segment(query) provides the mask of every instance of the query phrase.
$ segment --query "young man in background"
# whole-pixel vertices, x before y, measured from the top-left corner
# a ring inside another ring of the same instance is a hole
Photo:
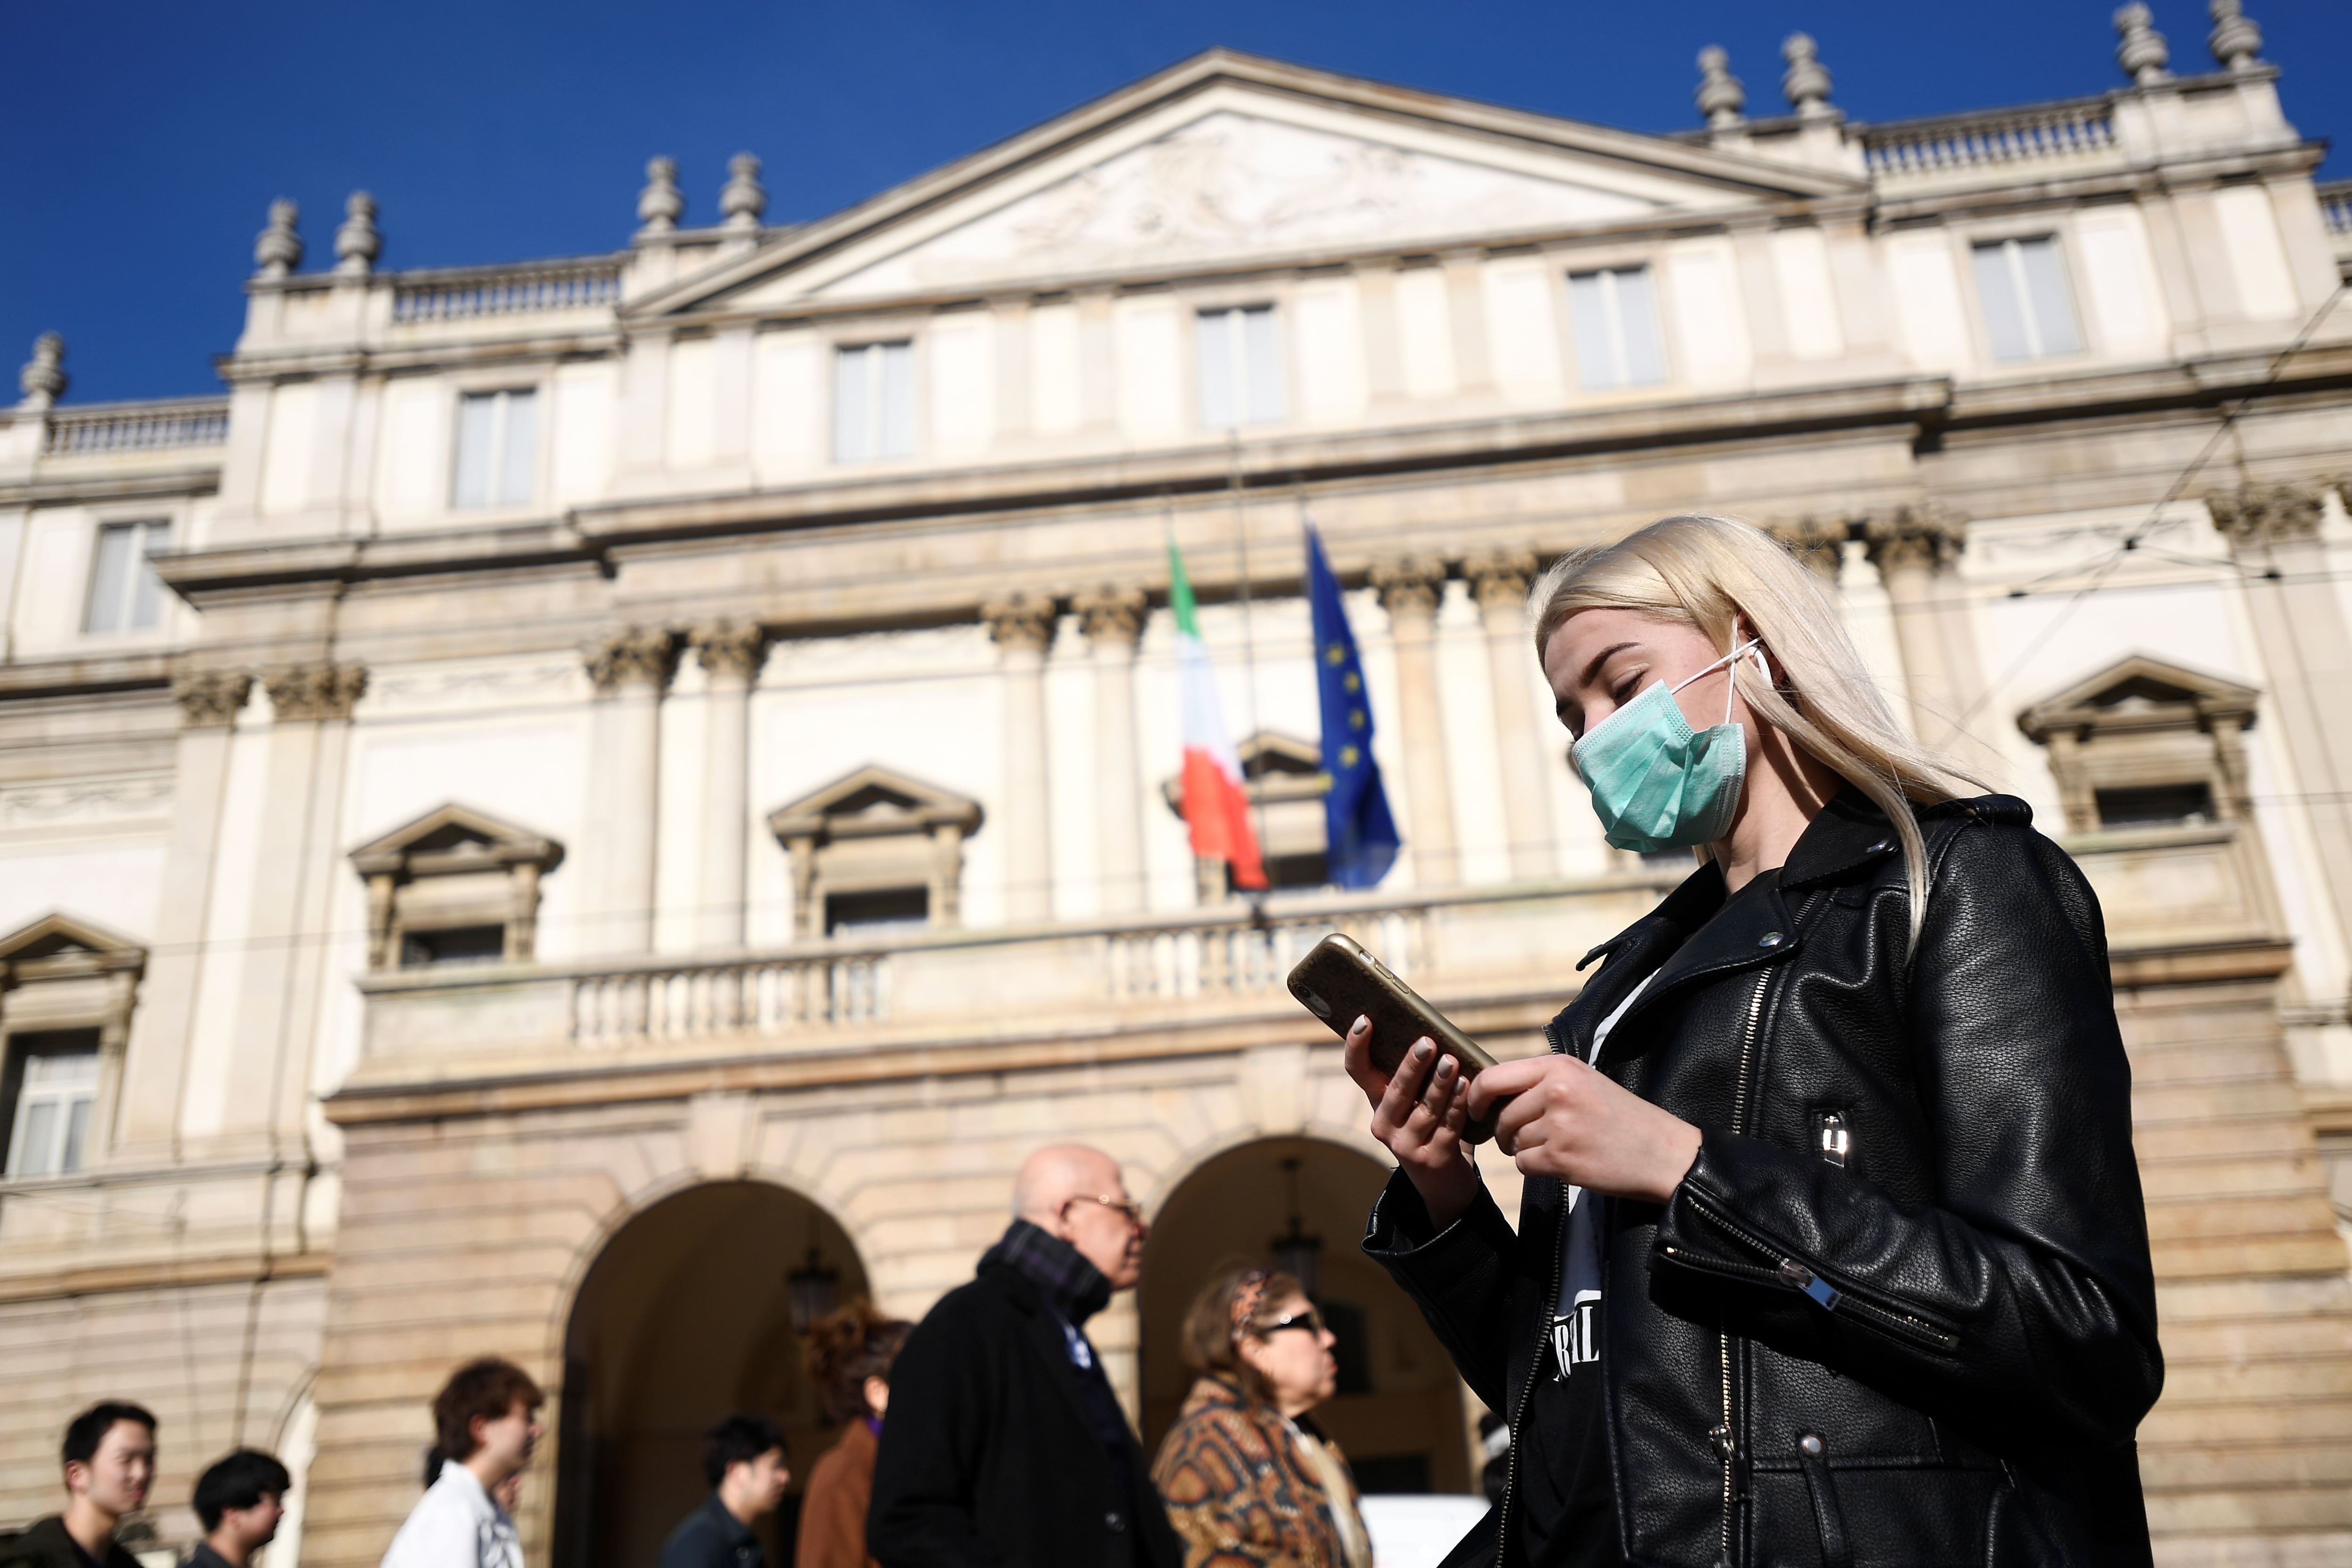
[[[128,1402],[106,1401],[85,1411],[68,1426],[61,1448],[63,1477],[68,1498],[64,1512],[39,1520],[15,1538],[0,1542],[0,1568],[140,1568],[136,1561],[115,1540],[122,1520],[143,1507],[154,1472],[156,1418],[143,1407]]]
[[[285,1512],[284,1499],[290,1488],[289,1473],[273,1456],[252,1449],[237,1449],[211,1465],[199,1478],[191,1502],[205,1534],[184,1562],[183,1568],[247,1568],[252,1553],[273,1540]]]

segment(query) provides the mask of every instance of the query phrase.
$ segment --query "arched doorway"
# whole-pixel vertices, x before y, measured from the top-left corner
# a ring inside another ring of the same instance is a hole
[[[1155,1217],[1139,1291],[1143,1436],[1155,1453],[1194,1377],[1178,1350],[1181,1323],[1196,1292],[1220,1263],[1234,1258],[1270,1262],[1274,1241],[1289,1231],[1291,1183],[1296,1180],[1301,1231],[1320,1240],[1315,1295],[1340,1339],[1340,1392],[1317,1412],[1317,1419],[1344,1448],[1366,1493],[1473,1490],[1460,1382],[1449,1359],[1408,1298],[1357,1246],[1370,1205],[1387,1178],[1386,1170],[1360,1153],[1312,1138],[1279,1138],[1252,1142],[1209,1161],[1175,1188]]]
[[[755,1181],[699,1185],[662,1201],[628,1222],[597,1257],[576,1299],[567,1337],[554,1552],[558,1568],[638,1568],[656,1560],[665,1537],[709,1490],[700,1470],[702,1433],[736,1410],[768,1415],[783,1427],[791,1446],[795,1481],[768,1546],[770,1563],[787,1564],[800,1480],[836,1435],[803,1371],[788,1275],[809,1269],[814,1247],[817,1275],[831,1270],[838,1300],[866,1292],[865,1274],[846,1233],[815,1205],[789,1190]]]

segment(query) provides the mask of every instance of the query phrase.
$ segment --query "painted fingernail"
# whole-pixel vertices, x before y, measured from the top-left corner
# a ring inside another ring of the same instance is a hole
[[[1424,1040],[1413,1047],[1413,1058],[1418,1061],[1425,1061],[1433,1052],[1433,1047]]]
[[[1455,1064],[1452,1058],[1448,1057],[1440,1060],[1435,1070],[1438,1076],[1442,1078],[1451,1075],[1455,1069]]]

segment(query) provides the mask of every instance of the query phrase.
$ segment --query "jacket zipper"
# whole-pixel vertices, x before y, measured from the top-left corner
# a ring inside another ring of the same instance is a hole
[[[1721,1422],[1708,1434],[1723,1465],[1719,1568],[1732,1568],[1732,1554],[1738,1445],[1734,1417],[1731,1338],[1727,1330],[1718,1333],[1721,1394]],[[1772,972],[1769,967],[1760,973],[1748,1002],[1735,1085],[1735,1100],[1730,1131],[1736,1136],[1744,1133],[1749,1075],[1759,1029],[1762,1006]]]
[[[1523,1387],[1510,1419],[1510,1440],[1507,1453],[1506,1490],[1498,1506],[1496,1562],[1497,1568],[1503,1563],[1511,1509],[1515,1495],[1521,1428],[1534,1387],[1542,1371],[1542,1358],[1549,1343],[1549,1320],[1559,1299],[1568,1231],[1565,1214],[1555,1243],[1546,1302],[1549,1303],[1539,1319],[1539,1331],[1530,1374]]]
[[[1958,1347],[1959,1335],[1916,1313],[1874,1300],[1850,1288],[1838,1289],[1808,1267],[1720,1211],[1710,1200],[1689,1194],[1694,1210],[1751,1250],[1773,1261],[1769,1267],[1748,1266],[1698,1258],[1671,1247],[1664,1250],[1684,1266],[1766,1285],[1794,1289],[1813,1300],[1825,1310],[1854,1315],[1895,1335],[1947,1352]]]

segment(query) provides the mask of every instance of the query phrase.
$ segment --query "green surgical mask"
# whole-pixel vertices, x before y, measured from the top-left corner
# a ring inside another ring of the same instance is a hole
[[[1731,722],[1732,691],[1727,681],[1725,721],[1694,732],[1673,694],[1759,647],[1754,638],[1672,688],[1659,680],[1592,729],[1571,749],[1572,763],[1585,781],[1609,845],[1645,854],[1709,843],[1727,834],[1737,809],[1747,763],[1744,727]]]

